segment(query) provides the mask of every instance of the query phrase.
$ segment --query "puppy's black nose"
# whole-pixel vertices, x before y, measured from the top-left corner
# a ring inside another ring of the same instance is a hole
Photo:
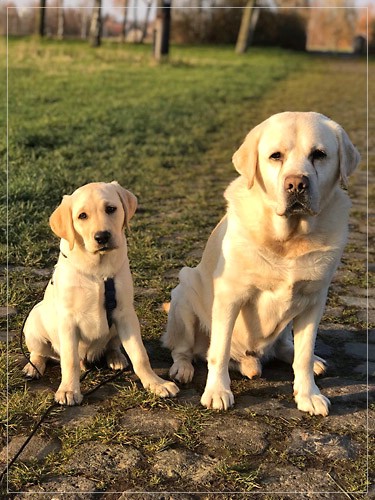
[[[285,191],[290,192],[288,193],[300,194],[304,193],[309,187],[309,180],[306,176],[302,175],[291,175],[286,177],[284,183],[284,187]]]
[[[99,232],[95,233],[94,238],[98,244],[103,245],[107,244],[109,241],[111,237],[111,233],[108,231],[97,231]]]

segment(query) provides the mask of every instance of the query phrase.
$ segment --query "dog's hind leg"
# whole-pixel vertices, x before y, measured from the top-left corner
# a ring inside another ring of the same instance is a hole
[[[179,296],[176,300],[172,300],[168,316],[168,321],[167,328],[162,340],[164,346],[169,348],[174,362],[169,372],[171,378],[183,383],[187,383],[192,380],[194,372],[194,368],[192,364],[195,340],[195,326],[197,319],[188,301],[183,302]]]
[[[125,369],[128,365],[128,360],[120,350],[121,342],[117,335],[111,339],[107,345],[105,353],[105,356],[108,367],[115,371]]]

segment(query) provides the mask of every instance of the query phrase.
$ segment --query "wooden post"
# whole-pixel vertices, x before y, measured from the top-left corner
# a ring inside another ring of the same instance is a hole
[[[167,58],[169,53],[170,23],[171,25],[171,0],[158,0],[157,8],[157,14],[155,27],[154,40],[154,56],[157,61],[160,61]]]
[[[248,0],[246,5],[244,8],[242,16],[240,28],[235,49],[235,53],[241,54],[245,53],[248,47],[250,31],[252,15],[253,13],[256,0]]]
[[[46,9],[46,0],[40,0],[39,19],[39,33],[40,37],[44,37],[45,35],[45,29]]]
[[[101,18],[101,0],[95,0],[94,5],[91,21],[90,30],[90,45],[93,47],[99,47],[101,43],[101,31],[102,27]]]

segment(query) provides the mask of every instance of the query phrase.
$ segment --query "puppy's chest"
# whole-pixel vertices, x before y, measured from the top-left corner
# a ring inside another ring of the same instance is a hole
[[[77,321],[81,336],[91,339],[98,338],[108,333],[109,329],[106,310],[106,303],[104,282],[102,283],[91,283],[85,286],[80,286],[76,294],[73,294],[74,298],[74,314]]]

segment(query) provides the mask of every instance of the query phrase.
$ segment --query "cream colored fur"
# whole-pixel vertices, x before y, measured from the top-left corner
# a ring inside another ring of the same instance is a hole
[[[203,406],[221,410],[232,406],[234,402],[228,369],[230,363],[250,378],[261,374],[261,357],[273,355],[293,364],[295,400],[299,409],[314,414],[328,415],[330,401],[321,394],[314,380],[314,371],[318,374],[324,372],[324,360],[313,355],[317,328],[323,312],[330,282],[340,260],[347,236],[348,218],[350,203],[348,196],[340,187],[340,178],[345,184],[361,158],[344,131],[337,123],[320,114],[287,112],[274,115],[253,129],[233,157],[233,163],[241,175],[229,185],[225,193],[228,206],[226,214],[211,234],[199,265],[195,268],[182,268],[179,278],[180,283],[172,292],[167,329],[162,342],[171,349],[174,363],[170,371],[171,376],[182,383],[190,382],[194,372],[192,361],[196,355],[208,358],[208,374],[206,387],[201,399]],[[289,180],[295,177],[309,181],[301,205],[293,206],[288,189]]]
[[[79,188],[70,196],[64,196],[63,201],[50,218],[51,229],[61,238],[61,252],[51,280],[45,292],[44,299],[33,308],[25,324],[24,331],[31,362],[23,370],[28,377],[36,378],[44,374],[47,358],[59,359],[61,364],[61,383],[55,396],[57,403],[71,405],[82,403],[80,385],[80,367],[86,361],[92,361],[104,355],[109,367],[115,370],[125,368],[128,362],[120,350],[121,343],[130,358],[135,372],[145,388],[161,396],[175,396],[179,390],[174,383],[163,380],[152,371],[147,354],[141,339],[139,323],[133,304],[133,285],[129,265],[124,229],[135,212],[137,204],[136,197],[117,183],[91,183]],[[109,329],[104,304],[104,278],[114,278],[117,305],[113,312],[113,325]],[[110,240],[103,245],[94,238],[102,230],[110,233]]]

